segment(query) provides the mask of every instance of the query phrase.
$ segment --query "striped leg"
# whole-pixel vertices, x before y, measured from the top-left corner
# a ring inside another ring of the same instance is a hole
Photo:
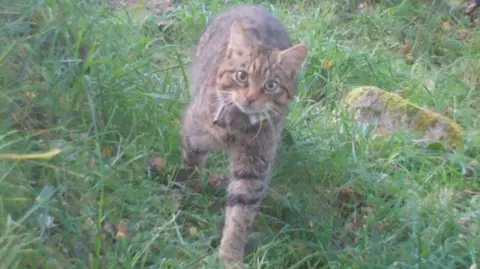
[[[260,147],[242,145],[242,148],[237,148],[231,152],[230,159],[230,169],[232,176],[228,189],[227,203],[226,207],[224,228],[219,250],[220,257],[225,264],[239,263],[237,266],[243,262],[244,248],[247,242],[249,230],[253,222],[258,210],[261,201],[264,196],[269,180],[269,171],[272,163],[268,161]]]
[[[177,176],[177,181],[184,182],[193,177],[195,177],[195,171],[203,169],[203,168],[210,152],[215,146],[213,138],[203,131],[200,126],[193,124],[184,124],[183,147],[183,168]]]

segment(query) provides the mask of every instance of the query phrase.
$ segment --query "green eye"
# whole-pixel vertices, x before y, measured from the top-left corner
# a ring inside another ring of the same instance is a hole
[[[273,92],[277,90],[278,86],[278,83],[274,80],[268,80],[264,87],[265,91],[269,92]]]
[[[235,77],[238,82],[243,84],[247,83],[248,79],[248,75],[247,72],[243,71],[244,70],[240,70],[236,72]]]

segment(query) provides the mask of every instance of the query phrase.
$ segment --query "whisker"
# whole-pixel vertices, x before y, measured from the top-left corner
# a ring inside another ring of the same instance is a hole
[[[276,116],[280,116],[280,113],[271,108],[267,108],[267,111],[265,112],[271,112]]]
[[[261,131],[263,123],[263,121],[260,121],[259,127],[257,133],[255,135],[250,141],[252,141],[257,138]],[[263,112],[260,113],[263,114]]]
[[[270,105],[272,104],[267,104],[266,109],[267,107],[267,110],[273,113],[277,116],[281,116],[281,113],[275,108],[277,107]]]
[[[233,101],[229,101],[225,103],[224,104],[223,100],[219,100],[220,102],[220,104],[216,111],[213,121],[213,124],[215,124],[217,123],[219,119],[222,115],[225,110],[225,108],[229,108],[231,103],[233,103]]]
[[[274,133],[275,135],[275,130],[274,125],[269,114],[266,112],[262,112],[267,120],[268,123],[271,129],[273,135]]]
[[[213,124],[215,124],[219,121],[218,120],[220,117],[225,107],[224,105],[220,105],[217,109],[217,110],[213,119]]]

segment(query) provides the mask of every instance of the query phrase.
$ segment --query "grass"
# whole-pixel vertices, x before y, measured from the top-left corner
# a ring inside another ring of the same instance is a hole
[[[469,19],[440,1],[383,1],[358,13],[355,1],[326,0],[319,4],[314,1],[264,1],[265,5],[282,18],[296,42],[305,42],[310,48],[309,58],[301,75],[299,96],[291,105],[287,126],[291,139],[286,139],[280,151],[269,196],[256,220],[247,262],[251,268],[466,268],[480,261],[480,185],[474,160],[480,157],[480,29],[470,26]],[[208,189],[201,192],[176,187],[172,180],[181,162],[180,120],[189,96],[188,70],[191,50],[205,24],[227,4],[220,0],[202,1],[184,0],[169,12],[155,15],[136,9],[132,16],[121,10],[114,10],[97,1],[50,0],[3,0],[1,6],[0,71],[0,153],[31,153],[60,148],[62,153],[48,160],[0,160],[0,268],[220,268],[216,254],[223,217],[222,196]],[[455,119],[465,128],[465,144],[462,148],[442,150],[422,147],[403,134],[373,139],[368,129],[352,123],[345,113],[337,114],[342,94],[358,85],[375,85],[399,93],[419,105],[431,108]],[[211,173],[225,172],[226,164],[220,153],[210,161]],[[162,157],[163,165],[157,172],[147,169],[150,156]]]

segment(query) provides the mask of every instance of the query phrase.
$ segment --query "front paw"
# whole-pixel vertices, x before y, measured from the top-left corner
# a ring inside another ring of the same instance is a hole
[[[221,251],[223,250],[221,248],[219,251],[219,256],[224,268],[227,269],[242,269],[244,268],[243,259],[243,255],[239,255],[230,253],[225,251]]]
[[[190,181],[194,181],[194,180],[199,178],[199,174],[195,169],[191,168],[187,168],[183,167],[177,173],[175,178],[175,182],[179,183],[184,184]]]
[[[177,173],[174,181],[178,184],[186,187],[192,191],[199,193],[203,193],[205,188],[203,185],[202,180],[202,176],[197,170],[188,168],[181,168]]]

